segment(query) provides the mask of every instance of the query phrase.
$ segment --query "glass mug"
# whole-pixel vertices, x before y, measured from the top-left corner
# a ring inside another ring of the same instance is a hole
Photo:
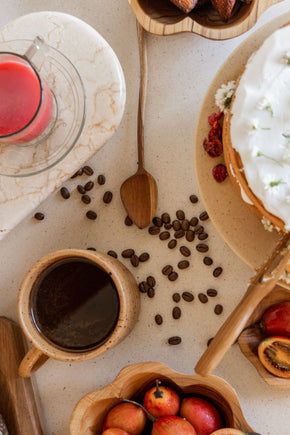
[[[15,145],[29,145],[38,143],[48,136],[52,130],[55,122],[57,109],[54,97],[47,83],[40,75],[39,71],[46,55],[46,45],[42,37],[37,36],[24,55],[8,52],[0,52],[0,144]]]

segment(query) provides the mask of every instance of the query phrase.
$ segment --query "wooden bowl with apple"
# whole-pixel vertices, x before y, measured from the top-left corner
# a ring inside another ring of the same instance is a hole
[[[71,417],[70,426],[70,435],[101,435],[106,418],[110,410],[117,405],[122,403],[122,399],[130,399],[142,404],[145,393],[150,389],[155,386],[156,380],[160,381],[162,385],[166,386],[175,391],[181,399],[194,396],[203,399],[217,409],[222,421],[222,427],[233,428],[242,432],[252,433],[253,431],[247,423],[242,412],[237,395],[230,385],[220,378],[212,375],[205,377],[198,375],[187,375],[179,373],[160,363],[156,362],[145,362],[131,365],[123,368],[114,381],[103,389],[89,393],[80,400],[75,407]],[[152,425],[147,425],[141,434],[150,434]]]

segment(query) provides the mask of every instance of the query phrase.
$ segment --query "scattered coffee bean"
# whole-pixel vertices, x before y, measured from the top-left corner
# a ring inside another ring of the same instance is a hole
[[[139,256],[139,260],[140,262],[144,262],[148,261],[150,257],[149,253],[145,252],[141,253]]]
[[[200,243],[196,245],[196,248],[198,252],[204,253],[208,251],[209,249],[208,245],[203,243]]]
[[[186,302],[190,302],[194,300],[194,295],[190,292],[185,291],[185,292],[182,293],[182,297]]]
[[[172,313],[172,317],[175,319],[179,319],[181,316],[181,310],[180,308],[176,306],[176,307],[173,308]]]
[[[176,214],[177,219],[181,220],[185,219],[185,214],[183,210],[178,210],[177,209]]]
[[[94,182],[90,180],[90,181],[87,182],[84,186],[84,187],[86,191],[90,191],[94,186]]]
[[[177,336],[173,336],[168,339],[168,344],[173,345],[179,345],[182,341],[181,337]]]
[[[217,304],[214,309],[214,313],[218,315],[219,315],[221,314],[223,310],[223,306],[219,304]]]
[[[213,274],[214,277],[219,277],[223,271],[222,267],[218,267],[214,269]]]
[[[151,226],[148,228],[148,232],[152,235],[156,235],[160,233],[160,229],[159,227],[154,225],[155,226]]]
[[[147,291],[147,294],[149,298],[153,298],[155,295],[155,289],[151,287],[149,287]]]
[[[190,225],[194,227],[198,224],[198,220],[199,221],[197,217],[192,217],[190,221]]]
[[[92,247],[89,247],[85,249],[92,251],[96,251],[96,248]]]
[[[176,239],[184,237],[185,233],[184,230],[180,229],[181,230],[175,231],[174,236]]]
[[[199,216],[199,218],[201,221],[205,221],[205,220],[209,219],[209,215],[208,215],[207,211],[203,211]]]
[[[173,267],[171,265],[167,265],[163,267],[162,270],[162,275],[163,273],[166,277],[167,276],[173,272]]]
[[[107,253],[107,255],[109,255],[115,258],[118,258],[118,256],[116,252],[112,250],[109,250]]]
[[[170,215],[167,213],[163,213],[161,216],[162,222],[165,223],[170,223]]]
[[[195,232],[196,234],[200,234],[204,232],[204,227],[200,225],[197,225],[195,228]]]
[[[196,195],[192,194],[189,198],[192,203],[197,203],[198,201],[198,197]]]
[[[161,218],[159,217],[154,217],[152,221],[154,225],[158,227],[162,227],[163,223]]]
[[[216,297],[218,293],[216,289],[213,289],[211,288],[207,290],[207,295],[210,297]]]
[[[60,190],[61,195],[64,199],[68,199],[70,198],[70,194],[69,190],[65,187],[62,187]]]
[[[198,239],[202,241],[202,240],[206,240],[208,238],[208,234],[205,232],[201,232],[203,233],[198,234]]]
[[[82,168],[83,169],[83,173],[84,173],[89,176],[93,175],[94,174],[94,170],[89,166],[87,165]]]
[[[212,258],[210,257],[205,256],[203,259],[203,263],[208,266],[210,266],[213,262]]]
[[[208,302],[208,298],[206,294],[202,293],[199,293],[198,295],[198,299],[199,299],[201,303],[206,303]]]
[[[81,168],[71,176],[71,179],[78,177],[76,176],[81,176],[83,173],[83,168]]]
[[[177,231],[181,228],[181,224],[179,220],[175,219],[177,220],[175,220],[172,222],[172,226],[175,231]]]
[[[212,341],[214,338],[215,337],[210,337],[212,338],[209,338],[207,342],[207,346],[209,346]]]
[[[160,233],[159,236],[160,240],[168,240],[166,239],[170,238],[170,233],[168,231],[164,231]]]
[[[121,254],[123,258],[131,258],[135,253],[134,249],[129,248],[124,250],[123,250]]]
[[[155,287],[156,283],[156,281],[154,277],[152,276],[148,276],[146,280],[147,284],[151,287]]]
[[[168,279],[171,281],[175,281],[178,277],[178,276],[177,272],[174,271],[172,272],[168,275]]]
[[[91,202],[91,199],[89,195],[85,194],[83,195],[82,195],[81,199],[83,203],[88,204]]]
[[[141,293],[147,293],[149,286],[147,282],[145,281],[141,281],[143,282],[140,282],[138,286]]]
[[[165,222],[164,227],[166,230],[170,230],[172,228],[172,224],[170,223],[166,223]]]
[[[173,301],[177,303],[179,302],[181,298],[180,294],[176,292],[177,293],[174,293],[172,297]]]
[[[125,221],[124,221],[126,226],[132,226],[133,224],[133,222],[129,216],[126,216]]]
[[[130,261],[133,267],[138,267],[139,264],[139,260],[138,256],[134,254],[134,255],[130,257]]]
[[[86,192],[84,187],[81,185],[77,185],[77,190],[80,194],[84,195],[82,194],[86,194],[84,193]]]
[[[185,260],[183,260],[179,262],[177,266],[178,266],[178,268],[183,270],[184,269],[188,268],[190,264],[189,261]]]
[[[181,246],[180,249],[181,254],[186,257],[188,257],[192,254],[191,253],[190,249],[185,246]]]
[[[173,239],[169,241],[168,244],[168,248],[171,249],[175,248],[177,244],[177,240]]]
[[[163,319],[161,315],[159,314],[158,313],[155,317],[155,321],[157,325],[161,325],[163,323]]]
[[[87,210],[86,217],[91,220],[96,220],[97,216],[97,213],[95,211],[91,210],[89,210],[88,212]]]
[[[113,195],[114,194],[110,191],[106,191],[103,196],[103,202],[107,204],[108,204],[112,201]]]
[[[98,184],[100,185],[104,185],[106,181],[106,179],[104,175],[102,174],[100,174],[97,179]]]
[[[35,219],[40,221],[44,219],[45,215],[44,214],[40,212],[36,212],[34,215],[34,217]]]
[[[191,230],[187,230],[185,236],[187,241],[192,242],[194,240],[195,236],[195,232]]]
[[[184,219],[181,224],[181,228],[185,231],[189,230],[189,225],[190,227],[189,221],[186,219]]]

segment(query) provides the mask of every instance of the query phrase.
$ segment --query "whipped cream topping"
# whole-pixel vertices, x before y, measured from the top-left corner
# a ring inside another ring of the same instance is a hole
[[[236,90],[235,97],[232,105],[231,132],[232,145],[240,154],[248,184],[252,191],[263,203],[266,210],[284,221],[286,230],[290,230],[290,59],[288,63],[290,48],[290,25],[274,32],[250,58]]]

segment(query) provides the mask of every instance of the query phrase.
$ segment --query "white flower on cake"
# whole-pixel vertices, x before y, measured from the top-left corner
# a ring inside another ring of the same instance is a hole
[[[249,134],[255,134],[256,131],[261,130],[270,130],[270,128],[268,127],[264,127],[259,124],[259,120],[257,119],[253,119],[248,123],[249,127]]]
[[[283,58],[284,63],[287,63],[285,64],[290,65],[290,50],[288,50],[285,54]]]
[[[261,221],[265,229],[266,230],[270,232],[272,232],[274,228],[274,225],[272,223],[268,218],[264,217],[263,217]]]
[[[262,100],[257,103],[257,108],[260,110],[266,110],[270,112],[272,116],[274,116],[274,112],[272,106],[272,104],[269,97],[267,96],[265,96]]]
[[[215,103],[221,111],[225,112],[225,114],[228,110],[231,103],[232,97],[236,86],[235,81],[230,81],[226,84],[222,84],[220,88],[217,91],[215,95]]]
[[[263,179],[264,189],[274,195],[278,194],[280,189],[281,185],[286,184],[288,184],[282,179],[275,179],[273,174],[267,174]]]

